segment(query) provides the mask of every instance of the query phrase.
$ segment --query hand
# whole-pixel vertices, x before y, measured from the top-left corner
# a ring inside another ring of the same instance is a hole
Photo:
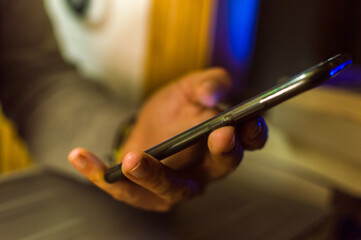
[[[217,103],[226,95],[231,86],[230,78],[223,69],[215,68],[210,70],[195,72],[172,82],[153,95],[145,104],[139,113],[138,117],[131,134],[123,146],[124,155],[118,160],[122,162],[122,171],[127,178],[112,184],[104,182],[104,174],[108,168],[96,156],[84,149],[78,148],[69,153],[69,159],[76,169],[96,185],[117,199],[139,208],[155,211],[167,211],[177,203],[198,195],[202,192],[206,184],[227,175],[237,167],[243,156],[243,149],[252,150],[262,148],[267,138],[267,126],[261,117],[250,120],[236,127],[227,126],[213,131],[209,136],[206,143],[202,142],[180,152],[160,162],[152,157],[142,152],[151,147],[193,126],[216,115],[220,112],[216,107]]]

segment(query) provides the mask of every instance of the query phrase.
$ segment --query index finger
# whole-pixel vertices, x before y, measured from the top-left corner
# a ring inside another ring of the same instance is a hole
[[[206,177],[205,181],[209,182],[213,180],[218,179],[226,175],[235,169],[240,163],[243,157],[243,148],[242,146],[236,137],[236,131],[234,127],[230,126],[226,126],[218,129],[214,131],[209,135],[208,140],[208,146],[209,152],[205,160],[202,165],[202,171]]]
[[[169,209],[169,203],[157,196],[151,192],[132,182],[127,179],[110,184],[104,180],[104,175],[108,167],[99,159],[96,156],[85,149],[81,148],[76,148],[67,156],[70,162],[77,170],[94,184],[115,198],[116,200],[123,201],[133,206],[144,209],[149,210],[164,211]]]

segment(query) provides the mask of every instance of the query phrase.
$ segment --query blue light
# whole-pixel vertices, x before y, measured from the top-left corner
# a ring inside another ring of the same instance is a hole
[[[229,27],[230,41],[230,45],[233,56],[238,60],[246,60],[249,56],[252,50],[253,38],[254,34],[259,4],[259,0],[228,0]]]
[[[347,66],[351,64],[352,62],[352,60],[350,60],[338,66],[331,70],[329,75],[332,77],[333,76],[342,70]]]

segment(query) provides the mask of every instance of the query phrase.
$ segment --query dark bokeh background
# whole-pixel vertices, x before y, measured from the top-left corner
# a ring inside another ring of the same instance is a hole
[[[287,76],[291,76],[309,67],[338,53],[348,52],[352,55],[355,65],[361,65],[361,1],[357,0],[295,0],[291,1],[287,0],[276,0],[270,1],[262,0],[260,5],[255,50],[248,88],[261,90],[268,87],[281,78]],[[354,66],[352,70],[353,74],[348,74],[341,83],[335,80],[330,83],[341,87],[358,88],[361,86],[361,71]]]

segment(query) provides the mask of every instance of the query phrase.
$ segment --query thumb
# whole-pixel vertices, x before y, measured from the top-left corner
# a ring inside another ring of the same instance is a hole
[[[214,68],[207,70],[190,75],[181,82],[183,91],[185,91],[192,100],[206,107],[214,107],[227,93],[231,86],[231,80],[229,75],[224,69],[220,68]]]

